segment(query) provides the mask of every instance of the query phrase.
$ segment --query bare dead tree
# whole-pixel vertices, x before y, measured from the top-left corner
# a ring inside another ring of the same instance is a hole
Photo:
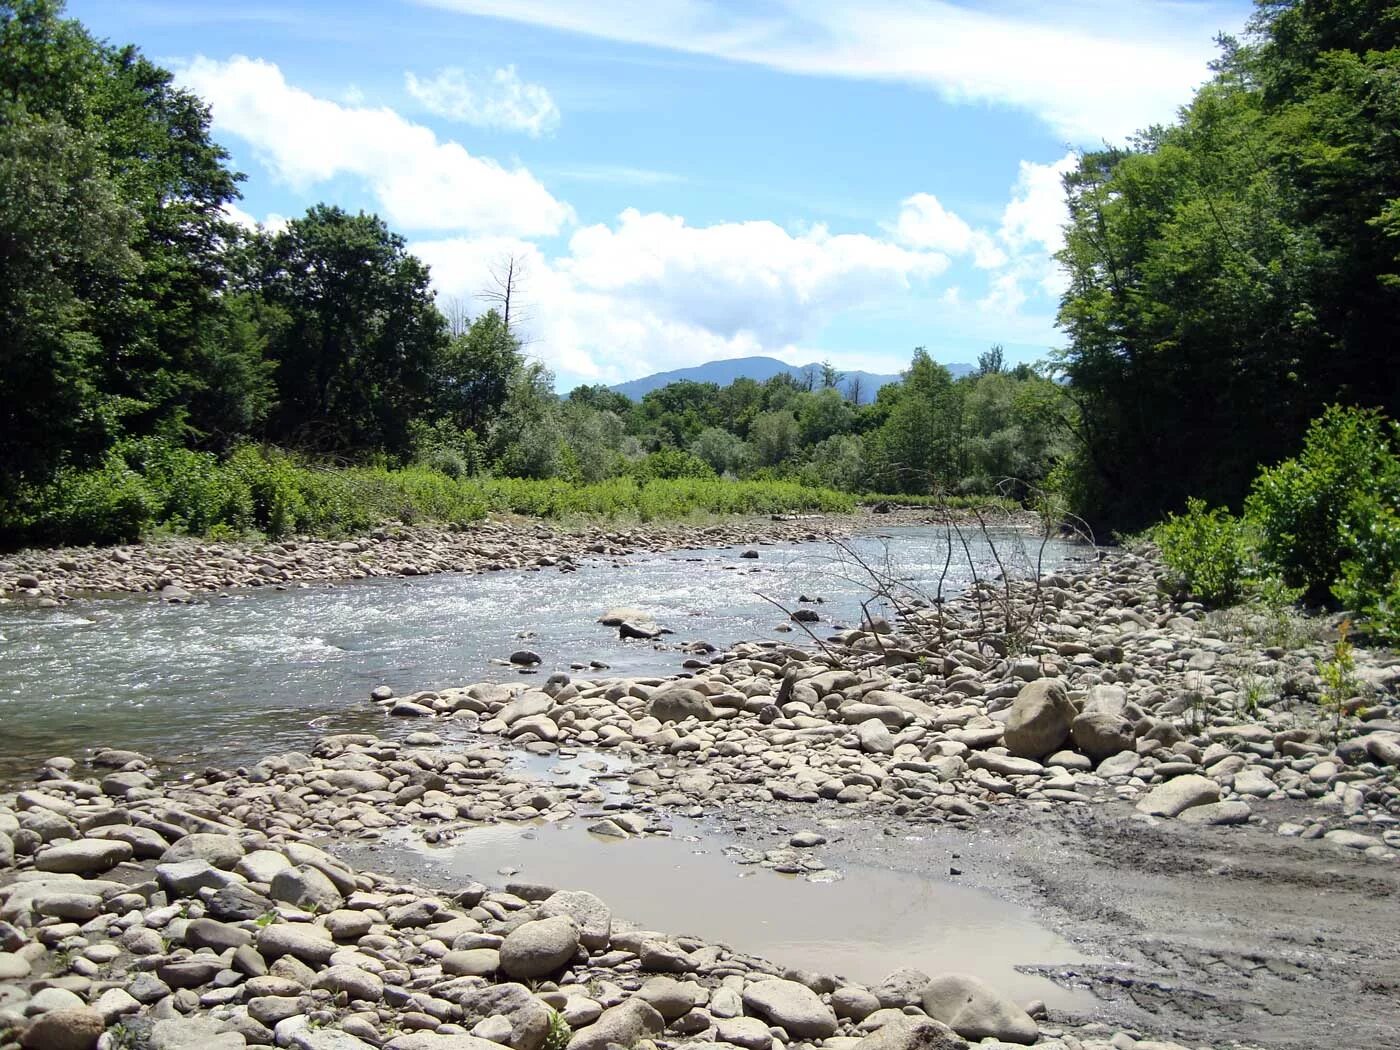
[[[472,320],[467,302],[460,297],[455,295],[440,298],[440,309],[447,322],[450,336],[457,337],[464,335],[470,327]]]
[[[864,387],[861,375],[851,375],[846,382],[846,391],[847,399],[853,404],[857,406],[861,405],[864,392]]]
[[[528,264],[523,257],[510,253],[497,260],[488,267],[489,284],[477,297],[501,312],[503,324],[508,334],[519,336],[517,329],[528,317],[522,300],[528,275]]]

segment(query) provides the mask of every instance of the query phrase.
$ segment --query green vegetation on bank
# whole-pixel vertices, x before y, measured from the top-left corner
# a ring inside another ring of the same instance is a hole
[[[128,542],[154,531],[220,538],[260,535],[276,538],[294,534],[346,536],[387,522],[465,524],[496,512],[556,519],[579,517],[649,521],[681,519],[698,513],[751,515],[800,512],[841,512],[855,509],[855,499],[847,494],[780,481],[739,482],[708,478],[641,478],[626,476],[589,484],[556,479],[454,477],[418,464],[396,469],[380,466],[332,468],[310,465],[278,450],[244,445],[226,459],[152,442],[131,442],[112,451],[97,469],[62,473],[43,493],[44,499],[23,509],[27,530],[66,543]]]
[[[1249,595],[1268,594],[1323,604],[1338,604],[1352,612],[1364,633],[1386,643],[1400,642],[1400,434],[1400,427],[1374,411],[1333,407],[1310,427],[1300,454],[1262,472],[1255,478],[1241,517],[1194,499],[1183,514],[1173,515],[1152,531],[1165,559],[1188,593],[1211,604],[1228,604]]]
[[[346,532],[389,518],[467,519],[492,509],[667,516],[694,509],[756,511],[849,506],[855,493],[989,495],[1014,477],[1014,497],[1043,482],[1065,450],[1072,407],[1060,386],[1027,366],[1007,368],[997,348],[983,355],[977,374],[956,380],[920,348],[901,382],[873,391],[850,388],[830,366],[807,379],[670,384],[635,403],[599,385],[558,397],[550,371],[525,354],[517,327],[524,286],[512,261],[484,296],[496,307],[476,316],[433,296],[428,268],[380,218],[319,204],[277,230],[243,228],[229,219],[241,177],[211,135],[208,108],[134,48],[97,41],[54,0],[0,0],[0,333],[0,544],[100,541],[159,527],[191,532]]]

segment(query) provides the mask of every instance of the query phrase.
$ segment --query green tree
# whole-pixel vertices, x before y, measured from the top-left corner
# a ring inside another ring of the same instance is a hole
[[[754,462],[761,467],[778,467],[794,455],[800,446],[800,431],[796,418],[790,411],[781,410],[766,412],[758,416],[751,427],[749,442]]]
[[[690,446],[690,452],[709,465],[716,474],[737,474],[743,467],[748,456],[748,447],[739,437],[720,427],[708,427],[697,436]]]
[[[512,380],[525,365],[518,340],[508,329],[501,314],[492,308],[471,322],[464,332],[449,340],[439,361],[433,397],[436,409],[443,414],[460,430],[484,434],[505,402]]]
[[[447,342],[445,321],[434,305],[427,267],[405,249],[404,241],[376,217],[319,204],[278,233],[259,237],[254,285],[266,303],[284,312],[285,321],[270,338],[269,355],[275,363],[279,401],[269,423],[269,433],[278,442],[328,453],[352,453],[375,449],[402,455],[410,450],[410,421],[427,411]]]

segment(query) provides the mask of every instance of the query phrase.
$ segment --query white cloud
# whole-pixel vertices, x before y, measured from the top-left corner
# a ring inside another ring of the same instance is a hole
[[[533,243],[500,239],[457,238],[419,242],[410,247],[432,267],[435,284],[442,294],[469,298],[486,284],[488,264],[511,252],[525,258],[529,279],[524,298],[536,305],[531,349],[559,371],[609,381],[717,358],[763,353],[810,358],[813,352],[797,350],[839,313],[897,299],[913,286],[944,273],[949,260],[941,253],[918,251],[862,234],[834,234],[821,225],[796,234],[770,222],[723,223],[695,228],[680,217],[628,209],[611,225],[598,224],[575,231],[564,256],[547,260]]]
[[[412,72],[405,73],[405,85],[408,92],[432,114],[480,127],[519,131],[536,138],[551,131],[559,125],[560,112],[548,90],[541,85],[522,81],[513,65],[497,69],[488,76],[472,76],[460,67],[446,67],[430,77],[421,79]]]
[[[1007,258],[991,237],[983,231],[975,230],[961,217],[945,208],[935,195],[927,193],[917,193],[904,200],[896,223],[892,231],[899,240],[914,247],[938,250],[955,256],[972,255],[975,265],[981,268],[994,268],[1004,264]]]
[[[472,155],[458,143],[439,141],[431,129],[409,122],[391,109],[347,106],[289,85],[276,64],[238,56],[223,62],[197,57],[180,72],[182,83],[210,103],[216,130],[246,140],[274,176],[300,190],[345,174],[363,179],[392,225],[411,230],[463,230],[531,236],[552,235],[573,218],[570,207],[554,198],[527,169],[506,169],[493,160]]]
[[[1123,137],[1150,123],[1167,120],[1207,76],[1217,31],[1239,29],[1244,14],[1224,1],[1167,5],[1144,0],[1049,0],[1036,6],[1008,0],[970,7],[943,0],[915,4],[902,0],[805,0],[766,0],[738,9],[715,0],[650,0],[646,3],[580,4],[573,0],[419,0],[433,6],[632,43],[757,64],[796,74],[906,82],[930,88],[952,102],[1005,104],[1035,114],[1056,131],[1084,144]]]
[[[1036,247],[1048,255],[1058,251],[1063,243],[1063,227],[1069,219],[1062,178],[1077,166],[1076,154],[1068,153],[1057,162],[1041,164],[1023,160],[1020,164],[1017,182],[1002,216],[999,237],[1013,250],[1021,251]]]

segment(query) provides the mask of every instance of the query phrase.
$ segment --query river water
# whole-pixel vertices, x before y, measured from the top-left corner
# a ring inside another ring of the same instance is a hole
[[[177,769],[184,764],[232,766],[309,745],[328,731],[364,730],[389,735],[423,726],[415,720],[388,720],[367,695],[378,684],[400,692],[521,676],[503,659],[522,646],[541,654],[540,675],[597,659],[617,674],[672,674],[691,656],[680,644],[703,639],[717,645],[764,637],[811,644],[801,630],[777,631],[787,618],[760,594],[795,609],[801,596],[824,599],[801,606],[819,611],[818,636],[858,622],[872,589],[858,560],[934,594],[945,568],[947,546],[940,528],[900,528],[851,540],[848,553],[829,543],[762,545],[755,560],[738,548],[670,552],[588,564],[569,574],[551,570],[384,580],[238,592],[179,606],[139,597],[96,599],[53,609],[0,606],[0,783],[25,778],[46,757],[104,745],[138,749]],[[898,965],[976,973],[1019,999],[1044,998],[1055,1010],[1091,1011],[1094,997],[1017,970],[1017,965],[1079,962],[1075,948],[1039,924],[1031,913],[992,895],[929,874],[911,875],[863,865],[798,880],[734,862],[736,844],[723,829],[677,820],[675,836],[618,842],[587,833],[579,820],[555,826],[498,825],[465,829],[449,846],[427,847],[408,829],[394,829],[371,855],[455,880],[471,875],[498,884],[503,873],[597,891],[630,919],[671,932],[690,931],[782,962],[874,982]],[[976,575],[1046,570],[1086,552],[1067,544],[1040,545],[1009,533],[955,548],[943,593],[954,595]],[[595,623],[603,609],[638,607],[675,632],[658,643],[619,640],[616,630]],[[544,779],[588,774],[574,759],[518,753],[515,768]],[[594,753],[588,767],[603,770],[610,804],[624,804],[626,760]]]
[[[520,676],[503,658],[525,646],[541,654],[540,675],[597,659],[614,674],[673,674],[691,654],[680,650],[682,642],[702,640],[721,646],[740,640],[770,638],[811,644],[803,632],[775,633],[785,619],[760,593],[796,609],[799,596],[820,597],[818,635],[860,620],[860,601],[870,597],[869,577],[848,554],[829,543],[760,545],[758,559],[743,559],[741,548],[678,551],[590,563],[569,574],[552,569],[370,581],[236,592],[181,606],[142,597],[95,599],[48,610],[0,606],[0,714],[4,727],[0,779],[23,775],[45,758],[101,745],[134,748],[169,763],[236,765],[290,749],[303,749],[328,731],[384,728],[385,721],[367,693],[381,683],[403,692]],[[945,533],[936,527],[909,527],[850,540],[860,559],[932,591],[945,565]],[[1001,560],[1021,573],[1083,554],[1083,549],[1053,542],[1042,552],[1037,543],[1007,532],[995,540]],[[595,623],[601,611],[614,606],[641,608],[674,632],[658,644],[619,640],[616,630]],[[967,553],[956,543],[944,593],[954,594],[973,577]],[[992,548],[980,539],[971,546],[971,562],[983,578],[998,571]]]

